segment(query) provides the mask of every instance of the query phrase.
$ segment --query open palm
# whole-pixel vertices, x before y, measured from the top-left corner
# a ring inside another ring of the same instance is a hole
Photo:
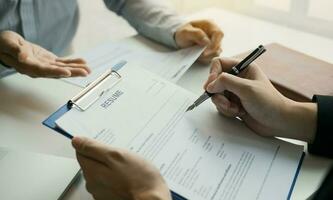
[[[79,58],[75,59],[71,59],[59,58],[54,54],[38,45],[37,45],[25,40],[21,36],[14,32],[9,31],[5,31],[0,34],[0,60],[6,65],[16,69],[20,73],[25,74],[31,77],[42,77],[59,78],[64,77],[85,76],[90,73],[90,71],[86,64],[84,60]]]

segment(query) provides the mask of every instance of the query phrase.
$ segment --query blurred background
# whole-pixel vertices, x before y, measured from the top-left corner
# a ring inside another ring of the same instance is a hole
[[[181,12],[192,12],[209,7],[219,7],[227,9],[272,21],[273,22],[289,26],[324,35],[333,38],[333,0],[172,0],[174,6]]]
[[[189,15],[210,8],[220,8],[255,17],[285,26],[323,36],[333,38],[333,0],[164,0],[169,6],[173,8],[179,13],[185,15]],[[102,0],[97,1],[87,0],[78,0],[81,14],[81,18],[78,33],[74,41],[74,47],[80,51],[90,48],[99,44],[108,39],[111,33],[115,39],[133,35],[136,33],[125,21],[106,9]],[[126,29],[130,30],[128,35],[123,34]]]

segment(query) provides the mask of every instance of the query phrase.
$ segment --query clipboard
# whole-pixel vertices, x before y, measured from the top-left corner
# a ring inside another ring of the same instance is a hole
[[[79,110],[83,112],[88,109],[92,105],[115,85],[121,80],[121,75],[117,72],[128,63],[125,61],[121,61],[115,65],[109,70],[104,73],[98,78],[94,81],[90,83],[80,92],[71,99],[64,105],[42,122],[42,124],[51,129],[61,134],[70,139],[74,137],[69,133],[60,128],[56,125],[56,121],[62,116],[70,110],[74,108]],[[112,83],[106,89],[102,89],[99,93],[96,89],[102,87],[105,82],[109,81]],[[88,96],[91,100],[86,100]]]
[[[98,78],[92,82],[85,88],[71,99],[65,104],[43,121],[42,124],[51,129],[61,134],[70,139],[72,139],[73,135],[58,127],[56,121],[69,111],[72,109],[77,109],[83,112],[91,106],[121,80],[121,75],[117,72],[128,63],[125,61],[121,61],[110,69],[104,73]],[[176,193],[171,190],[172,198],[174,200],[187,200],[187,199]],[[111,85],[109,85],[104,89],[99,92],[93,91],[97,89],[95,88],[103,87],[105,82],[111,82]],[[89,101],[84,102],[88,96],[92,96]]]
[[[79,93],[71,99],[64,105],[42,122],[42,124],[55,131],[61,134],[70,139],[74,136],[60,128],[56,125],[56,121],[65,114],[72,109],[77,109],[83,112],[88,109],[92,105],[107,92],[121,80],[121,76],[117,71],[126,65],[127,61],[122,61],[114,66],[113,68],[107,71],[94,81],[91,83]],[[289,200],[291,197],[301,166],[305,156],[304,151],[301,157],[297,168],[292,182],[290,188],[287,198]],[[177,192],[170,191],[172,196],[172,200],[187,200],[187,199],[176,193]],[[103,89],[99,92],[94,92],[95,89],[101,87],[103,88],[104,83],[108,81],[112,84]],[[88,102],[84,102],[88,96],[92,96]]]

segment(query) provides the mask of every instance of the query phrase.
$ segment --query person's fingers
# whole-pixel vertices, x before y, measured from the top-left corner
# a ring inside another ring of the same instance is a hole
[[[218,94],[214,94],[216,95],[213,95],[211,99],[212,99],[212,102],[216,105],[218,105],[224,108],[226,108],[230,107],[231,103],[228,98],[227,99],[224,95]]]
[[[54,66],[50,66],[46,68],[41,68],[40,72],[43,72],[40,74],[36,74],[41,77],[58,78],[63,78],[70,77],[72,76],[72,72],[69,70],[65,68],[61,68]]]
[[[80,165],[83,172],[84,176],[87,181],[93,181],[97,179],[95,178],[98,178],[96,171],[97,172],[100,174],[107,173],[108,169],[109,170],[107,166],[105,164],[85,156],[77,152],[76,155],[78,161]]]
[[[90,74],[91,72],[90,68],[86,65],[84,64],[69,63],[68,63],[68,65],[67,63],[68,67],[72,68],[76,68],[84,70],[86,72],[88,73],[86,74]]]
[[[222,73],[222,67],[221,62],[219,57],[215,57],[212,61],[210,70],[210,74],[218,74]]]
[[[84,156],[77,152],[76,155],[78,161],[81,167],[81,168],[85,179],[88,187],[88,184],[90,186],[88,191],[91,192],[101,187],[102,184],[102,186],[110,184],[111,179],[110,175],[111,169],[103,163],[100,162],[90,158]]]
[[[219,30],[216,30],[211,33],[211,43],[208,47],[208,49],[211,49],[212,51],[216,51],[221,47],[221,43],[224,36],[224,33],[223,32]]]
[[[239,63],[241,61],[235,60],[237,59],[224,58],[220,58],[220,60],[219,60],[221,65],[223,69],[223,72],[229,72],[231,69],[233,67]]]
[[[210,55],[219,53],[219,55],[222,51],[221,47],[221,43],[223,36],[222,32],[217,32],[210,38],[210,42],[209,44],[203,53],[204,56],[208,56]]]
[[[249,80],[242,78],[226,73],[223,73],[219,75],[219,76],[216,80],[210,83],[207,87],[207,91],[211,93],[220,93],[226,90],[230,91],[235,94],[239,97],[244,93],[246,93],[249,88],[250,84]]]
[[[266,75],[265,74],[256,63],[252,63],[249,67],[242,71],[239,75],[239,77],[242,77],[251,80],[268,80]],[[228,72],[230,71],[232,67],[236,66],[240,61],[236,59],[225,58],[221,58],[220,61],[223,68],[223,72]]]
[[[85,64],[86,64],[86,61],[82,58],[58,58],[55,60],[60,62],[69,64],[70,63]]]
[[[189,26],[189,27],[184,29],[182,32],[182,38],[186,38],[187,41],[189,46],[195,44],[202,46],[208,45],[210,42],[210,41],[206,33],[202,30],[198,28],[192,27],[194,26]]]
[[[210,73],[208,78],[203,87],[206,91],[207,90],[207,86],[218,77],[218,75],[222,72],[222,68],[219,57],[216,57],[212,59],[211,64],[210,72],[208,73]]]
[[[241,110],[240,106],[237,104],[229,101],[225,96],[221,95],[215,95],[213,96],[212,97],[212,101],[216,106],[217,110],[224,115],[230,117],[235,117],[241,115],[242,113],[240,112]]]
[[[87,73],[85,74],[90,74],[91,72],[90,68],[85,64],[71,63],[63,63],[58,61],[52,64],[54,64],[54,65],[65,68],[81,69],[83,70]]]
[[[200,63],[204,63],[206,64],[210,63],[213,58],[218,57],[219,57],[222,51],[220,48],[219,50],[215,52],[211,52],[208,54],[204,53],[206,52],[206,50],[199,56],[198,61],[202,62]]]
[[[210,40],[210,42],[207,48],[208,51],[205,53],[209,54],[209,51],[216,52],[221,46],[221,42],[224,36],[224,34],[217,24],[215,22],[208,20],[199,20],[191,22],[192,26],[197,27],[203,30],[208,36]]]
[[[72,145],[78,153],[86,157],[93,159],[102,163],[108,164],[109,160],[108,156],[110,151],[112,151],[112,149],[108,146],[99,142],[95,141],[95,140],[83,137],[74,137],[72,140]]]
[[[217,79],[218,75],[219,74],[213,73],[211,74],[210,74],[207,80],[204,84],[203,88],[205,89],[203,90],[207,90],[207,86],[212,82]]]
[[[71,73],[71,77],[77,77],[79,76],[84,77],[88,75],[89,74],[85,69],[77,68],[65,68],[68,69]]]
[[[71,71],[65,68],[61,68],[57,66],[54,66],[46,64],[46,66],[40,63],[24,63],[21,65],[26,65],[23,67],[27,68],[27,69],[31,75],[35,77],[40,77],[55,78],[70,77],[71,75]]]

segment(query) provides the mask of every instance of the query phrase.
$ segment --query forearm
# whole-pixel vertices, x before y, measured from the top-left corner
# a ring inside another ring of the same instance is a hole
[[[285,133],[287,137],[300,140],[307,142],[312,143],[315,137],[317,124],[317,104],[315,103],[304,103],[292,101],[290,101],[290,103],[288,107],[288,111],[286,113],[287,117],[286,115]]]
[[[174,35],[176,31],[179,27],[185,23],[182,19],[166,6],[157,1],[151,0],[126,0],[121,3],[121,1],[117,2],[113,0],[103,0],[109,9],[124,17],[138,32],[144,35],[149,38],[169,46],[172,47],[177,47],[176,43],[174,39]]]
[[[165,190],[159,190],[155,189],[157,190],[146,191],[141,193],[137,195],[135,195],[134,200],[170,200],[172,199],[171,196],[170,192],[166,193]]]

